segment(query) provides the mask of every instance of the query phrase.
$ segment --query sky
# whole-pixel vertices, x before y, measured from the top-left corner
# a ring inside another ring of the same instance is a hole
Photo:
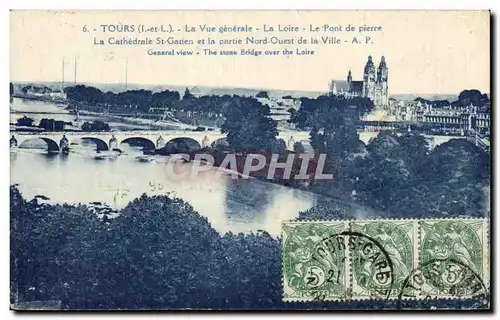
[[[137,84],[218,86],[311,91],[327,91],[330,79],[345,80],[350,68],[354,80],[362,80],[364,66],[369,55],[373,56],[374,63],[377,67],[381,57],[385,56],[389,72],[389,94],[457,94],[464,89],[476,89],[490,93],[490,17],[488,11],[70,11],[11,11],[10,32],[10,81],[62,81],[62,60],[65,64],[64,77],[67,82],[74,81],[75,59],[77,62],[77,82],[125,83],[125,65],[127,60],[127,82]],[[317,37],[321,42],[321,36],[337,37],[343,43],[330,45],[298,44],[238,45],[210,46],[214,51],[248,49],[281,51],[279,56],[205,56],[203,52],[208,46],[196,44],[198,39],[244,39],[248,36],[259,38],[275,36],[284,39]],[[148,56],[148,49],[155,51],[177,50],[182,47],[152,45],[131,47],[122,45],[94,45],[94,39],[107,42],[110,37],[146,38],[154,39],[158,37],[194,40],[195,44],[184,48],[201,54],[190,56]],[[167,30],[171,25],[174,31],[191,25],[198,29],[200,25],[221,26],[226,25],[251,26],[260,30],[249,33],[210,34],[201,32],[136,33],[140,24],[146,27],[163,25]],[[134,25],[134,32],[124,33],[103,32],[101,25]],[[275,27],[299,26],[299,32],[263,32],[264,24]],[[315,51],[314,55],[297,55],[283,56],[281,50],[286,49]],[[343,31],[312,32],[310,27],[322,29],[324,25],[342,26]],[[372,39],[368,44],[351,43],[354,37],[363,42],[368,35]],[[363,27],[382,27],[381,31],[359,31]],[[346,25],[354,26],[354,31],[346,31]],[[90,32],[84,32],[84,25]]]

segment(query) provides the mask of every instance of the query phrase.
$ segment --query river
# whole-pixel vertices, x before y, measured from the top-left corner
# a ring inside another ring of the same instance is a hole
[[[83,147],[67,155],[49,155],[41,149],[14,149],[10,151],[11,169],[11,184],[18,184],[24,198],[31,199],[37,195],[43,195],[50,198],[49,203],[87,204],[91,202],[102,202],[118,210],[126,206],[129,201],[140,196],[144,193],[151,195],[167,194],[181,198],[189,203],[194,209],[207,218],[215,229],[221,233],[256,232],[263,229],[275,237],[280,235],[281,221],[296,218],[300,212],[317,205],[327,205],[339,201],[309,192],[254,179],[246,180],[234,180],[213,170],[182,180],[172,180],[166,172],[167,157],[155,156],[155,160],[150,162],[140,162],[135,158],[140,153],[132,148],[122,155],[105,160],[96,160],[94,150]],[[25,115],[38,121],[44,117],[68,121],[74,117],[68,114],[38,115],[31,112],[62,112],[63,107],[39,102],[14,101],[11,110],[30,112]],[[346,204],[352,207],[352,215],[356,217],[370,217],[373,211],[351,204]],[[180,171],[191,172],[192,162],[181,165]],[[10,122],[24,115],[16,113]],[[88,120],[97,119],[90,116]]]

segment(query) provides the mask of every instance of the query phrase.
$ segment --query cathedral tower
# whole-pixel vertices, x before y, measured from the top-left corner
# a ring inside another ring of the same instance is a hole
[[[384,56],[382,56],[381,59],[377,72],[377,83],[379,88],[380,94],[380,98],[379,105],[384,106],[388,106],[388,70]]]
[[[352,77],[351,70],[349,70],[347,77],[348,95],[352,97],[361,97],[368,98],[373,101],[374,106],[377,107],[385,108],[389,105],[388,86],[388,70],[385,58],[383,55],[377,69],[370,54],[364,68],[363,81],[355,81]],[[330,93],[334,87],[331,82]]]
[[[329,94],[330,96],[335,95],[338,93],[337,90],[336,84],[335,80],[331,80],[329,86]]]
[[[370,98],[374,100],[375,91],[376,79],[376,72],[374,64],[372,60],[372,56],[370,55],[366,64],[364,69],[363,84],[362,96]]]

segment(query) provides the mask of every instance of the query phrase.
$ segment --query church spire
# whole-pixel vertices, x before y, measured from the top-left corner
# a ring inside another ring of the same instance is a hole
[[[375,73],[375,67],[373,62],[372,57],[370,54],[368,57],[368,60],[365,66],[364,73],[366,74]]]
[[[382,55],[380,63],[378,68],[377,77],[378,82],[387,82],[388,80],[388,70],[384,55],[383,57]]]
[[[347,78],[347,82],[350,83],[352,82],[352,74],[350,69],[349,69]]]

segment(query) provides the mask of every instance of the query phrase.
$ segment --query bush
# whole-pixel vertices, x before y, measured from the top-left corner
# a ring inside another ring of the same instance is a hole
[[[221,236],[212,228],[206,218],[201,216],[186,202],[164,196],[148,197],[144,195],[133,201],[115,219],[99,218],[88,206],[52,205],[39,203],[38,198],[26,202],[15,185],[10,188],[11,213],[11,300],[13,304],[37,301],[60,301],[63,309],[173,309],[196,308],[225,309],[365,309],[397,307],[398,301],[356,301],[342,302],[286,303],[282,301],[281,241],[270,236],[265,232],[258,234],[228,234]],[[317,207],[300,214],[299,220],[306,219],[319,220],[345,218],[344,209],[335,207]],[[407,308],[456,307],[457,300],[418,301],[402,302],[402,306]],[[460,302],[460,306],[472,308],[485,307],[477,301]]]

